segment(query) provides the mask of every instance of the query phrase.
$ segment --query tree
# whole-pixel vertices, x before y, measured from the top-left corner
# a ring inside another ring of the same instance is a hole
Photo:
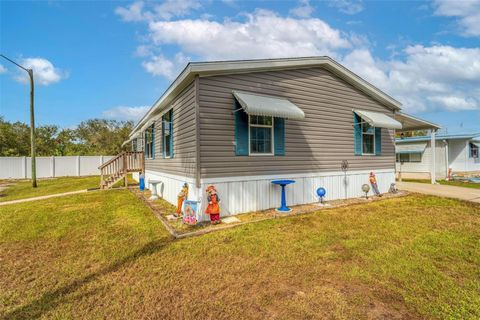
[[[402,133],[397,133],[396,136],[397,138],[401,138],[422,136],[426,136],[428,133],[428,131],[426,130],[418,130],[414,131],[409,131]]]
[[[80,123],[76,130],[76,136],[81,144],[83,144],[89,154],[104,155],[112,155],[121,152],[123,142],[128,139],[128,136],[133,127],[133,122],[129,121],[122,121],[99,119],[91,119]]]
[[[19,122],[11,123],[3,119],[3,117],[0,117],[0,156],[28,156],[30,152],[30,137],[29,126],[23,123]]]
[[[133,126],[133,122],[98,119],[84,121],[75,129],[61,129],[55,125],[45,125],[36,127],[36,134],[37,156],[51,156],[55,155],[59,156],[72,155],[115,155],[122,151],[122,143],[126,140]],[[0,117],[0,156],[29,156],[30,152],[30,140],[29,126],[20,122],[11,123]]]
[[[49,156],[56,155],[56,137],[58,134],[59,129],[58,126],[52,125],[47,125],[43,126],[36,127],[36,151],[38,156]]]

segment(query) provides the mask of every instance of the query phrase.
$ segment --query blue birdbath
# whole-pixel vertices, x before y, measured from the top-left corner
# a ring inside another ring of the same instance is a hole
[[[295,183],[295,181],[293,180],[274,180],[270,183],[280,185],[282,189],[281,192],[281,207],[276,209],[277,211],[284,212],[288,212],[292,210],[290,208],[286,206],[286,201],[285,186],[289,184]]]

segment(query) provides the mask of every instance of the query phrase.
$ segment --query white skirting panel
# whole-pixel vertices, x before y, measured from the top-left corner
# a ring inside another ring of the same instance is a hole
[[[200,221],[210,219],[204,213],[207,203],[205,190],[208,185],[212,184],[216,186],[220,200],[221,217],[254,211],[264,210],[280,206],[281,187],[270,183],[276,179],[291,179],[297,181],[293,184],[286,186],[287,204],[290,206],[318,202],[319,200],[316,194],[317,188],[324,187],[327,191],[325,200],[332,200],[357,197],[364,195],[361,189],[362,184],[369,184],[369,171],[352,171],[347,173],[346,178],[343,172],[308,173],[302,174],[270,176],[255,176],[202,179],[200,189],[195,188],[194,179],[166,174],[158,172],[146,171],[146,187],[151,188],[147,180],[151,179],[160,180],[164,182],[159,188],[159,194],[169,202],[176,205],[178,195],[184,182],[189,183],[189,200],[200,200],[198,217]],[[391,183],[395,182],[395,176],[394,169],[375,171],[380,192],[384,193],[388,192]],[[374,194],[370,190],[369,195]]]
[[[177,204],[177,197],[182,188],[184,183],[187,182],[189,186],[189,191],[188,200],[198,200],[198,191],[192,178],[184,177],[162,173],[160,172],[146,170],[145,175],[145,188],[150,189],[151,187],[149,180],[159,180],[163,182],[157,185],[157,191],[160,197],[171,203],[176,206]]]
[[[360,187],[365,183],[369,184],[369,171],[347,172],[346,178],[344,172],[336,172],[312,174],[297,174],[289,176],[273,176],[237,177],[230,179],[234,181],[225,181],[227,178],[217,179],[204,179],[207,181],[202,181],[202,191],[209,185],[214,184],[217,188],[219,197],[221,200],[221,216],[233,215],[246,212],[263,210],[278,207],[280,207],[281,187],[270,183],[275,179],[291,179],[297,182],[286,186],[287,205],[296,205],[316,202],[320,199],[316,196],[316,188],[323,187],[327,190],[325,200],[333,200],[337,199],[359,197],[364,195]],[[395,182],[395,174],[393,169],[375,171],[379,189],[381,193],[388,192],[391,183]],[[202,192],[202,213],[205,208],[206,198],[206,194]],[[368,194],[373,195],[372,190]],[[203,219],[209,219],[205,215]]]

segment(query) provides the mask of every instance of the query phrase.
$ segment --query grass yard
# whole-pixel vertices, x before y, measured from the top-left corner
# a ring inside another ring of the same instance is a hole
[[[68,319],[72,318],[93,319],[103,318],[188,319],[311,319],[315,318],[354,319],[368,318],[397,319],[443,318],[462,319],[480,318],[480,205],[430,196],[414,195],[366,204],[321,211],[307,215],[264,221],[197,237],[172,241],[160,223],[134,195],[123,189],[44,200],[0,207],[0,319]]]
[[[63,177],[47,179],[37,179],[37,188],[32,188],[31,184],[31,180],[8,180],[0,181],[0,185],[5,184],[9,185],[2,191],[0,187],[0,202],[22,199],[48,195],[93,188],[98,188],[100,184],[100,176],[88,176],[84,177]],[[133,179],[129,176],[129,183],[136,183]],[[116,186],[123,186],[123,181],[119,181]]]
[[[462,187],[478,189],[480,189],[480,183],[467,182],[457,181],[437,180],[437,184],[438,183],[442,185],[448,185]],[[408,182],[426,183],[430,184],[432,180],[424,179],[403,179],[403,181]]]

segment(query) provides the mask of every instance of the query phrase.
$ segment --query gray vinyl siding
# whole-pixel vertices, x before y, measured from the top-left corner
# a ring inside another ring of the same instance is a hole
[[[160,172],[187,177],[195,177],[196,159],[195,114],[195,87],[193,81],[176,97],[168,107],[164,109],[160,115],[155,119],[155,159],[145,159],[146,170],[150,170]],[[162,121],[161,116],[171,109],[173,107],[173,158],[163,158],[162,129]]]
[[[340,171],[342,160],[348,160],[351,170],[394,169],[395,158],[393,130],[382,129],[382,154],[378,156],[354,156],[353,109],[359,109],[382,112],[393,117],[393,111],[379,103],[325,69],[319,68],[303,69],[203,77],[199,79],[200,136],[201,178],[252,175]],[[286,129],[285,156],[235,156],[235,140],[232,90],[240,90],[277,96],[286,98],[301,108],[305,113],[305,120],[285,120]]]

